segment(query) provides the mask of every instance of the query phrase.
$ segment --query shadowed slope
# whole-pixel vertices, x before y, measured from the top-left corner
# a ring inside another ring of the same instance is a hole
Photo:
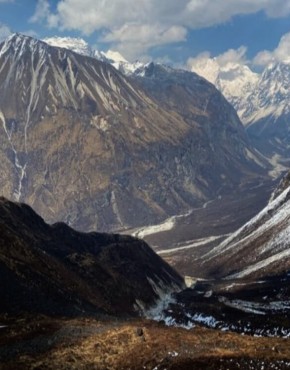
[[[18,313],[24,311],[66,315],[99,312],[113,314],[135,314],[140,309],[150,306],[162,295],[174,290],[178,290],[183,284],[182,278],[159,257],[150,248],[146,243],[132,237],[108,234],[92,233],[86,234],[75,231],[63,223],[56,224],[49,226],[27,205],[13,203],[1,197],[0,204],[0,294],[1,298],[0,313]]]

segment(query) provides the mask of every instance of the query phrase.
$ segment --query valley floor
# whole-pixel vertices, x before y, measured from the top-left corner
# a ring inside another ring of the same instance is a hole
[[[74,319],[51,319],[43,317],[33,319],[1,320],[1,326],[8,325],[0,329],[0,370],[31,369],[79,369],[113,369],[152,369],[156,370],[193,369],[285,369],[290,369],[290,352],[289,339],[256,337],[198,327],[189,330],[173,327],[168,327],[161,323],[141,319],[100,321],[86,318]]]
[[[243,184],[234,192],[224,193],[214,200],[205,203],[199,208],[194,209],[182,216],[174,216],[159,225],[154,225],[135,230],[126,230],[125,233],[129,233],[142,238],[152,246],[155,251],[182,275],[187,275],[202,278],[209,277],[200,270],[200,260],[204,254],[217,245],[230,234],[246,223],[262,209],[266,206],[273,191],[277,185],[278,179],[274,181],[270,180]]]

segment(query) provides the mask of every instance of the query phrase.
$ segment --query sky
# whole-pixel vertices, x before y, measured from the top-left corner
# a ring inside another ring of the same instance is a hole
[[[214,57],[221,64],[232,62],[249,65],[253,68],[261,68],[274,60],[283,60],[290,57],[290,0],[0,0],[0,40],[8,36],[10,32],[20,32],[40,39],[53,36],[67,36],[84,38],[92,47],[105,51],[109,49],[118,51],[129,61],[139,60],[144,61],[153,60],[179,66],[189,66],[201,58]]]

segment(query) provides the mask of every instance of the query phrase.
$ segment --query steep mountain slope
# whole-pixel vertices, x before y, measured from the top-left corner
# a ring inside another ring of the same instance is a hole
[[[273,165],[276,166],[278,161],[283,162],[283,158],[289,157],[288,139],[289,103],[289,93],[288,88],[290,76],[289,63],[273,63],[267,66],[261,74],[252,71],[249,66],[233,62],[228,62],[223,65],[220,64],[216,58],[208,58],[204,57],[196,60],[192,67],[192,71],[207,79],[207,80],[215,85],[235,108],[240,118],[247,128],[248,132],[255,147],[257,148],[271,160]],[[117,52],[108,51],[107,53],[96,51],[93,52],[85,41],[81,39],[62,38],[58,37],[43,40],[54,46],[64,47],[71,50],[87,55],[94,56],[98,59],[111,64],[117,69],[127,76],[137,75],[142,76],[149,67],[139,62],[130,63]]]
[[[107,230],[147,224],[157,222],[171,215],[186,211],[200,202],[216,196],[221,190],[225,191],[234,187],[241,181],[264,173],[263,164],[249,143],[242,126],[233,109],[213,86],[196,75],[170,71],[162,67],[153,66],[155,77],[149,76],[152,66],[147,67],[147,76],[128,79],[107,63],[60,48],[56,48],[34,39],[15,34],[0,45],[0,114],[1,150],[0,181],[3,195],[29,203],[49,221],[59,219],[84,230],[95,229]]]
[[[145,218],[166,214],[161,205],[154,205],[153,197],[158,198],[156,188],[152,191],[146,189],[151,166],[156,164],[154,157],[158,155],[158,143],[162,142],[169,148],[177,145],[181,137],[189,131],[186,124],[172,115],[158,108],[156,103],[140,90],[139,91],[111,66],[90,58],[86,58],[66,50],[53,48],[36,40],[15,34],[1,45],[0,100],[1,113],[2,167],[2,187],[4,195],[27,201],[41,212],[47,220],[62,219],[86,229],[106,228],[115,225],[119,226],[125,223],[143,223]],[[154,144],[156,153],[152,152]]]
[[[290,251],[289,247],[290,219],[290,198],[289,173],[274,193],[272,198],[267,207],[237,231],[219,245],[203,256],[199,264],[202,268],[203,274],[229,278],[263,278],[267,276],[275,275],[285,273],[290,269]]]
[[[255,149],[249,147],[248,138],[234,110],[221,94],[216,94],[216,89],[196,74],[182,70],[178,70],[158,64],[151,63],[137,69],[131,78],[137,81],[148,94],[155,97],[165,109],[173,109],[183,116],[184,120],[198,129],[192,144],[197,148],[200,154],[196,159],[192,159],[193,166],[198,166],[196,173],[206,173],[210,167],[211,174],[206,180],[213,188],[215,183],[219,183],[221,178],[226,178],[238,179],[239,183],[243,176],[247,177],[244,170],[252,159],[258,171],[267,167],[267,163]]]
[[[59,223],[49,226],[28,205],[13,203],[1,197],[0,202],[0,228],[1,232],[0,247],[0,277],[1,281],[0,290],[1,299],[0,306],[0,313],[10,313],[17,314],[24,311],[31,313],[45,313],[51,315],[74,315],[90,313],[125,314],[133,314],[151,305],[164,294],[180,289],[183,285],[183,279],[159,257],[154,253],[146,243],[132,237],[108,234],[93,233],[87,234],[76,232],[65,224]]]

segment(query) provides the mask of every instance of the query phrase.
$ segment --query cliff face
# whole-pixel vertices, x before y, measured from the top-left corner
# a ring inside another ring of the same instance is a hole
[[[41,313],[52,315],[70,315],[104,313],[109,314],[134,314],[153,305],[163,295],[179,289],[183,286],[183,279],[158,256],[154,253],[146,243],[132,237],[109,234],[92,233],[86,234],[75,231],[63,223],[59,223],[49,226],[27,205],[10,202],[4,198],[0,198],[0,277],[1,281],[0,292],[1,297],[0,312],[17,314],[22,312]]]
[[[52,47],[40,41],[22,35],[12,35],[0,47],[0,183],[3,195],[14,200],[27,202],[49,222],[60,220],[83,230],[111,230],[154,223],[174,214],[185,212],[197,204],[235,187],[240,180],[262,174],[264,165],[249,144],[242,126],[232,108],[212,85],[192,73],[184,74],[153,68],[154,74],[147,73],[141,83],[138,77],[127,78],[111,66],[90,57],[80,55],[64,49]]]

